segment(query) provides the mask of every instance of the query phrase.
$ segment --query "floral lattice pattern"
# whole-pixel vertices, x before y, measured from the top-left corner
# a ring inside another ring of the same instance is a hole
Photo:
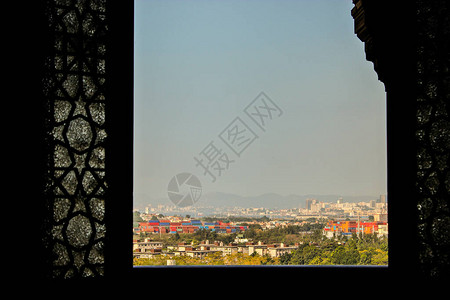
[[[450,153],[450,99],[449,46],[450,36],[448,15],[450,7],[447,1],[417,1],[418,40],[417,51],[417,125],[416,129],[417,151],[417,175],[416,182],[418,197],[419,224],[418,228],[420,248],[419,253],[422,268],[430,276],[439,276],[448,271],[450,267],[450,232],[449,228],[450,220]]]
[[[105,177],[105,143],[107,136],[105,125],[106,36],[107,30],[105,9],[106,1],[68,1],[48,1],[47,6],[47,15],[52,44],[49,56],[46,63],[46,74],[44,78],[44,91],[47,99],[48,113],[47,118],[48,150],[46,198],[48,207],[46,245],[52,255],[51,262],[52,278],[91,277],[103,276],[104,271],[105,213],[105,195],[107,188]]]

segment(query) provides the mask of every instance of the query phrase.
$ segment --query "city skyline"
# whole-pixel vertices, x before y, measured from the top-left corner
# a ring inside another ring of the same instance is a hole
[[[250,196],[272,193],[283,195],[298,194],[377,195],[386,194],[386,160],[385,95],[383,85],[377,78],[371,63],[365,60],[363,46],[354,34],[352,19],[349,15],[352,5],[351,1],[220,1],[136,1],[135,10],[135,139],[134,192],[154,198],[167,198],[168,183],[176,175],[183,172],[194,174],[200,181],[203,194],[221,192]],[[215,145],[229,164],[213,181],[195,159],[210,145]],[[230,149],[226,139],[234,129],[247,128],[253,135],[244,137],[241,141],[250,141],[235,151]],[[259,107],[268,104],[264,114],[275,113],[267,127],[262,127],[246,108],[259,101]],[[262,92],[267,97],[262,100],[258,98]]]
[[[269,209],[275,208],[284,209],[305,208],[308,200],[313,199],[319,202],[331,203],[335,203],[339,200],[346,203],[368,202],[374,200],[378,200],[382,198],[387,199],[387,195],[379,195],[375,196],[365,195],[354,196],[342,195],[317,195],[312,194],[304,195],[299,195],[293,194],[284,196],[279,194],[269,193],[253,196],[246,197],[235,194],[216,192],[208,192],[193,206],[200,208],[209,207],[213,206],[218,208],[233,207],[243,207],[247,208],[254,207],[263,207]],[[177,207],[174,203],[169,201],[164,197],[157,199],[142,195],[135,195],[135,199],[133,208],[142,211],[146,207],[156,207],[160,206],[173,207]],[[187,209],[190,207],[179,207],[181,209]]]

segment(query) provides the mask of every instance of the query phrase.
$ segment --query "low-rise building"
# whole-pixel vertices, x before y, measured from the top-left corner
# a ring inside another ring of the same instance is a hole
[[[142,252],[148,252],[149,250],[156,249],[160,249],[163,247],[163,243],[161,242],[150,241],[147,239],[145,239],[144,242],[133,242],[133,251]]]
[[[323,230],[323,233],[326,237],[331,238],[341,235],[346,236],[350,236],[354,233],[359,234],[376,234],[379,236],[383,235],[387,235],[387,222],[377,221],[371,222],[361,221],[357,221],[340,220],[336,221],[329,221]]]
[[[218,252],[221,252],[217,250],[188,250],[190,251],[186,251],[185,254],[187,256],[195,258],[199,258],[201,259],[205,257],[206,255]]]
[[[275,257],[279,257],[287,253],[290,253],[298,249],[298,245],[290,246],[281,243],[280,246],[275,245],[271,247],[268,247],[267,250],[268,254],[273,258]]]
[[[257,242],[259,243],[255,245],[248,244],[250,245],[247,245],[249,255],[256,253],[261,256],[268,255],[274,258],[275,257],[279,257],[283,255],[283,254],[290,253],[298,249],[298,245],[290,246],[283,243],[279,244],[271,244],[267,245],[261,242]]]

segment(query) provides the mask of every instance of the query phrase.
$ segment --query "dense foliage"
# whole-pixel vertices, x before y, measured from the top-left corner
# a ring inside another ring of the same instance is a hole
[[[379,238],[374,235],[366,235],[358,237],[354,234],[349,240],[336,241],[328,240],[323,240],[318,243],[304,244],[300,245],[298,249],[291,253],[286,254],[280,257],[280,264],[285,265],[388,265],[388,247],[386,238]]]
[[[178,256],[170,258],[163,255],[148,259],[134,259],[134,265],[166,265],[168,259],[174,259],[177,265],[388,265],[388,249],[387,238],[369,234],[347,237],[340,237],[329,239],[322,235],[323,224],[312,223],[306,226],[289,226],[263,230],[257,226],[252,226],[243,233],[243,237],[256,241],[262,241],[266,243],[281,243],[298,244],[298,249],[276,258],[271,257],[267,255],[261,256],[257,254],[247,255],[240,253],[223,256],[219,253],[211,254],[202,259],[198,259],[185,256]],[[167,244],[172,244],[183,241],[195,245],[204,240],[230,242],[236,237],[236,233],[230,234],[218,234],[209,230],[200,230],[192,234],[177,234],[159,238]]]
[[[175,256],[170,258],[171,260],[175,260],[177,265],[278,265],[278,259],[273,259],[269,256],[250,255],[246,255],[239,253],[223,256],[222,254],[217,252],[217,253],[210,254],[203,258],[194,258],[186,256]],[[166,265],[169,258],[162,256],[157,256],[157,257],[145,259],[134,259],[133,264],[137,266],[142,265],[150,265],[157,266]]]

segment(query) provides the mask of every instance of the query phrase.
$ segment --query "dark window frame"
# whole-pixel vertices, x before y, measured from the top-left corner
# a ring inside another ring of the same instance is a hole
[[[414,49],[413,39],[406,35],[396,40],[395,45],[402,45],[401,49],[397,49],[395,55],[385,55],[378,53],[379,60],[387,64],[402,57],[394,69],[384,70],[383,79],[386,88],[387,110],[388,161],[389,229],[389,265],[380,267],[372,266],[278,266],[243,267],[239,266],[215,267],[204,267],[200,266],[190,267],[132,268],[131,236],[131,220],[132,198],[132,181],[128,180],[132,173],[132,152],[133,146],[132,139],[133,127],[132,104],[127,102],[126,111],[126,118],[123,119],[124,113],[121,107],[113,107],[112,114],[119,112],[122,119],[120,126],[115,130],[111,128],[112,132],[123,131],[119,139],[128,143],[112,146],[118,152],[109,156],[118,172],[111,175],[111,192],[115,197],[119,192],[125,203],[116,202],[109,210],[113,219],[127,220],[128,225],[121,223],[108,228],[115,242],[113,247],[116,251],[110,257],[111,263],[108,267],[120,277],[127,273],[135,280],[145,280],[154,276],[180,276],[194,274],[212,274],[224,276],[245,276],[258,275],[281,276],[289,274],[299,279],[317,280],[331,276],[361,276],[361,278],[395,278],[395,276],[409,276],[416,273],[416,252],[414,240],[415,220],[415,204],[404,205],[395,200],[403,197],[414,199],[414,160],[413,133],[410,129],[414,123],[414,105],[404,107],[404,100],[415,95],[411,91],[408,95],[403,88],[414,82],[414,66],[412,49]],[[132,99],[133,89],[132,81],[133,73],[133,53],[132,49],[134,16],[131,5],[124,11],[121,6],[121,25],[127,24],[127,29],[121,28],[121,38],[114,37],[114,41],[120,40],[122,47],[114,48],[127,56],[119,62],[120,72],[110,70],[114,78],[120,74],[116,81],[109,82],[114,90],[127,73],[126,88],[122,93],[127,99]],[[405,19],[404,16],[395,18],[391,15],[390,24],[377,29],[383,34],[386,26],[394,26]],[[386,36],[377,41],[381,44],[392,43],[392,36]],[[399,127],[398,116],[404,114],[411,116]],[[124,185],[121,180],[126,177],[126,191],[115,190]],[[403,81],[396,80],[395,75],[402,75]],[[405,244],[409,250],[405,254]],[[123,243],[126,239],[130,243]],[[123,18],[126,10],[126,19]],[[129,176],[123,176],[124,172]],[[397,180],[401,176],[402,180]]]
[[[106,164],[108,191],[106,207],[105,274],[104,278],[113,280],[125,278],[145,282],[150,278],[172,276],[221,274],[222,279],[229,275],[250,276],[270,275],[274,278],[288,274],[300,282],[326,279],[330,276],[355,276],[363,281],[367,279],[390,281],[394,284],[400,280],[424,278],[419,257],[418,220],[416,182],[416,159],[417,141],[415,137],[416,120],[417,76],[416,64],[417,10],[425,5],[419,1],[403,3],[388,1],[354,1],[357,5],[363,3],[365,30],[359,38],[365,43],[367,60],[373,61],[375,70],[386,87],[387,110],[389,225],[389,264],[388,268],[346,266],[342,267],[266,267],[164,268],[133,268],[132,263],[131,231],[132,217],[133,135],[133,53],[134,7],[133,2],[107,1],[108,32],[109,37],[106,62],[108,103],[106,110],[106,123],[108,134]],[[20,131],[28,133],[26,137],[19,135],[21,148],[16,151],[20,167],[15,166],[18,178],[23,178],[22,172],[26,169],[29,178],[37,179],[29,181],[17,180],[16,191],[23,191],[26,184],[25,196],[29,201],[29,219],[34,223],[32,241],[37,258],[34,266],[23,268],[35,279],[46,277],[47,270],[51,269],[51,257],[42,242],[43,219],[49,214],[42,191],[42,177],[46,169],[45,162],[48,155],[45,151],[45,125],[42,89],[42,64],[49,50],[44,46],[50,39],[51,34],[46,24],[45,6],[39,1],[34,1],[27,8],[22,10],[23,19],[32,21],[19,24],[20,31],[11,47],[19,54],[14,69],[18,71],[16,78],[24,78],[23,70],[30,71],[35,77],[26,76],[28,81],[16,80],[14,88],[21,93],[15,109],[21,113]],[[42,46],[30,49],[30,45]]]

